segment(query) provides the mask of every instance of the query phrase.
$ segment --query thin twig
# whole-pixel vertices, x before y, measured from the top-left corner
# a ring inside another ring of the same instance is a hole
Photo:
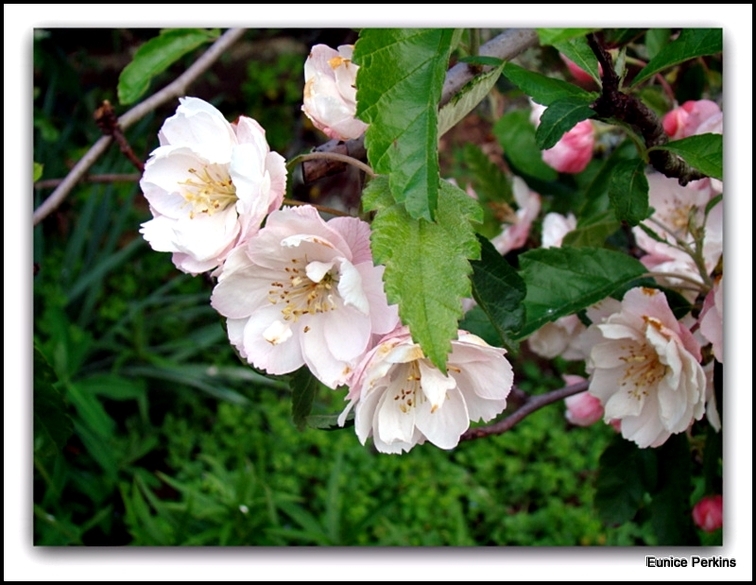
[[[370,166],[357,159],[344,154],[333,152],[313,152],[300,155],[288,163],[288,166],[293,166],[300,163],[313,160],[330,159],[354,166],[360,169],[372,178],[376,176],[376,174]]]
[[[119,124],[118,119],[109,100],[104,100],[99,108],[95,111],[94,118],[96,123],[100,128],[104,135],[113,137],[119,145],[121,151],[141,174],[144,170],[144,163],[136,156],[127,139],[123,134],[123,130]]]
[[[570,396],[587,390],[590,381],[586,380],[575,384],[537,396],[529,396],[524,402],[515,412],[500,421],[488,426],[478,427],[469,429],[460,437],[460,441],[476,439],[492,435],[502,434],[509,430],[528,415],[537,410],[547,405],[564,399]]]
[[[185,95],[188,86],[212,65],[235,42],[244,34],[245,29],[229,29],[201,56],[180,76],[170,84],[133,108],[118,118],[118,125],[124,130],[132,125],[150,112],[167,102],[178,97]],[[113,139],[110,135],[99,139],[73,168],[66,177],[50,196],[33,212],[33,226],[37,224],[59,206],[78,181],[85,175],[87,171],[107,149]]]
[[[508,29],[480,47],[479,55],[484,56],[496,57],[505,60],[510,60],[527,49],[538,44],[538,37],[535,29]],[[475,76],[467,63],[459,63],[448,70],[443,87],[439,106],[445,105]],[[316,148],[314,152],[335,152],[363,160],[366,156],[364,135],[346,142],[336,139],[325,143]],[[345,165],[326,160],[313,160],[303,165],[303,176],[305,183],[310,183],[327,176],[341,172],[345,169]],[[484,67],[482,71],[488,71],[492,67]]]
[[[342,210],[337,209],[308,202],[301,201],[285,198],[283,201],[283,205],[301,206],[308,205],[313,207],[320,212],[325,213],[332,215],[338,216],[349,217],[350,214]]]
[[[85,175],[80,179],[83,181],[93,183],[138,182],[141,176],[140,174],[102,174],[100,175]],[[57,187],[66,179],[62,178],[56,178],[54,179],[46,179],[38,181],[33,185],[34,189],[45,189]]]

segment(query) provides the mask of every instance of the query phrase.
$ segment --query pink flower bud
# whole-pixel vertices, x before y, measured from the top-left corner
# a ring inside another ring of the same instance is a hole
[[[723,500],[722,495],[713,495],[702,498],[694,507],[692,512],[693,520],[698,527],[707,532],[712,532],[722,527],[723,523]]]
[[[718,105],[710,100],[700,100],[696,101],[690,100],[666,114],[663,119],[663,126],[665,131],[672,139],[676,140],[703,133],[722,133],[722,112]]]
[[[603,407],[599,399],[585,391],[565,398],[565,404],[567,408],[565,416],[571,424],[584,427],[592,425],[602,419],[604,412]]]
[[[542,158],[547,164],[559,172],[574,174],[582,172],[586,167],[592,158],[595,140],[593,125],[590,120],[584,120],[576,125],[560,139],[555,146],[542,152]]]
[[[581,84],[593,84],[595,81],[592,76],[574,62],[564,55],[560,53],[560,57],[567,67],[571,74],[575,79],[575,80]],[[601,66],[599,63],[599,74],[603,73]]]

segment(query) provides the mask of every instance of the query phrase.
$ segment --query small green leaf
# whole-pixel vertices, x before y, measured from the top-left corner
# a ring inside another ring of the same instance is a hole
[[[34,425],[35,446],[40,448],[39,454],[44,456],[51,455],[63,449],[73,431],[73,424],[67,412],[66,405],[62,396],[54,385],[57,379],[53,370],[39,349],[35,345],[34,352]],[[40,440],[41,444],[37,445]]]
[[[555,181],[558,177],[558,172],[543,161],[541,151],[536,144],[535,134],[536,130],[529,120],[529,112],[525,110],[515,110],[505,115],[497,121],[493,129],[494,134],[503,148],[504,154],[518,173],[535,177],[545,182]]]
[[[665,46],[658,53],[634,78],[631,86],[635,86],[648,79],[660,71],[696,57],[711,55],[722,52],[722,29],[689,28],[682,30],[678,38]]]
[[[621,223],[615,219],[613,211],[608,210],[588,219],[579,221],[576,229],[566,234],[563,239],[562,246],[583,247],[593,247],[598,248],[603,247],[608,237],[615,233],[621,227]]]
[[[398,304],[401,321],[409,327],[414,341],[420,344],[426,356],[442,371],[446,372],[446,360],[451,347],[451,340],[456,338],[459,319],[462,315],[461,299],[471,295],[469,275],[472,270],[469,260],[479,258],[480,250],[471,222],[479,223],[482,218],[481,209],[477,202],[458,188],[444,181],[440,183],[440,196],[436,223],[410,217],[402,205],[392,204],[386,178],[380,177],[372,180],[363,194],[363,203],[366,209],[379,210],[372,224],[371,241],[375,262],[385,265],[384,282],[389,302]]]
[[[347,416],[343,427],[338,424],[339,415],[310,415],[306,417],[306,426],[310,428],[329,431],[337,430],[354,426],[354,409]]]
[[[639,159],[619,162],[613,169],[609,185],[609,199],[618,221],[625,221],[634,226],[649,216],[648,193],[649,187],[647,178],[645,174],[645,163]]]
[[[438,135],[441,136],[460,121],[482,101],[494,86],[500,75],[503,67],[503,63],[494,69],[475,77],[462,88],[449,103],[442,107],[438,116]]]
[[[370,163],[377,173],[388,175],[391,193],[396,201],[404,204],[411,217],[434,221],[438,201],[439,166],[438,161],[438,106],[448,65],[453,33],[452,29],[363,29],[354,49],[354,63],[360,66],[357,77],[357,116],[369,124],[365,137],[365,145]]]
[[[536,30],[541,45],[555,45],[578,37],[582,37],[596,30],[595,28],[551,28],[547,29],[539,28]]]
[[[312,374],[308,368],[305,366],[298,370],[291,376],[290,385],[292,392],[292,419],[298,430],[302,431],[307,425],[307,419],[311,412],[315,396],[320,386],[319,382]]]
[[[191,29],[165,29],[159,36],[149,40],[137,50],[131,63],[126,66],[120,75],[117,90],[119,101],[123,106],[136,102],[149,88],[151,80],[185,55],[203,44],[216,39],[219,35],[219,30]]]
[[[649,60],[657,56],[662,49],[670,42],[670,29],[662,28],[656,28],[647,30],[645,37],[645,44]]]
[[[43,172],[44,166],[44,165],[40,163],[34,162],[33,165],[33,182],[34,182],[38,181],[41,177]]]
[[[583,97],[587,103],[598,98],[598,93],[587,91],[571,83],[562,80],[549,77],[523,68],[509,61],[504,67],[503,74],[514,84],[537,103],[547,106],[556,100],[571,97]]]
[[[591,76],[600,85],[600,81],[597,57],[591,49],[584,35],[565,41],[554,43],[554,47]]]
[[[647,271],[638,260],[623,253],[601,248],[544,248],[527,251],[519,256],[520,274],[526,284],[527,292],[525,300],[526,322],[517,337],[523,339],[547,323],[590,306],[609,296],[615,291],[631,282]]]
[[[473,271],[472,280],[472,287],[473,295],[478,304],[488,317],[499,335],[511,348],[514,344],[510,340],[513,334],[522,328],[525,318],[525,309],[523,303],[526,292],[525,284],[520,275],[516,272],[487,239],[479,237],[481,248],[481,259],[472,262]]]
[[[535,133],[536,145],[543,150],[551,149],[562,137],[565,133],[569,131],[578,123],[594,116],[595,112],[589,106],[590,101],[580,97],[569,97],[553,101],[542,114],[540,120],[540,124]]]
[[[642,503],[644,495],[648,489],[645,479],[648,475],[648,470],[656,464],[655,451],[651,449],[639,449],[635,444],[624,439],[618,435],[602,454],[599,460],[599,466],[594,499],[594,504],[602,521],[608,525],[620,525],[632,520]]]
[[[681,157],[690,165],[708,176],[721,180],[723,179],[723,138],[721,134],[708,133],[706,134],[696,135],[670,142],[664,145],[654,147],[648,150],[667,150]]]

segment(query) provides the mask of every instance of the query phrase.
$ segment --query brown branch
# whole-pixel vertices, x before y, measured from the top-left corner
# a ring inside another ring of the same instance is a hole
[[[141,176],[138,174],[102,174],[100,175],[84,175],[81,180],[86,182],[95,183],[138,182]],[[34,185],[34,189],[47,189],[57,187],[66,179],[60,178],[54,179],[46,179],[37,181]]]
[[[478,55],[496,57],[505,60],[509,60],[531,47],[536,46],[538,42],[537,33],[532,29],[508,29],[493,39],[481,46]],[[459,63],[448,70],[444,83],[439,106],[443,106],[467,84],[476,75],[467,63]],[[345,142],[335,139],[325,143],[314,149],[313,152],[334,152],[361,160],[366,160],[366,152],[363,136]],[[324,177],[343,172],[346,168],[345,164],[329,160],[312,160],[303,164],[302,170],[305,183],[310,183]],[[483,71],[488,71],[491,67],[485,67]]]
[[[97,108],[94,114],[94,120],[105,136],[111,136],[115,139],[119,146],[121,151],[141,174],[144,170],[144,163],[135,155],[118,122],[118,119],[112,106],[108,100],[104,100],[99,108]]]
[[[645,147],[649,149],[667,144],[669,140],[658,117],[638,99],[621,91],[619,87],[619,78],[613,67],[611,56],[598,41],[594,32],[587,36],[588,43],[600,63],[602,72],[602,94],[591,106],[597,114],[597,119],[610,123],[618,121],[627,125],[644,140]],[[682,159],[667,150],[648,150],[649,161],[656,170],[671,178],[677,178],[680,185],[684,186],[692,181],[704,178],[707,176],[691,167]]]
[[[245,29],[229,29],[201,56],[180,76],[170,84],[133,108],[118,118],[118,124],[123,131],[147,114],[167,102],[185,94],[189,85],[214,63],[235,42],[244,34]],[[33,226],[37,224],[59,206],[72,189],[84,176],[88,170],[107,149],[113,140],[112,136],[102,136],[79,161],[55,190],[33,213]]]
[[[590,381],[586,380],[548,393],[535,396],[528,396],[518,388],[513,388],[509,395],[519,404],[517,410],[505,418],[489,426],[470,428],[460,437],[460,441],[476,439],[488,436],[502,434],[512,428],[528,415],[547,405],[583,391],[587,390]]]

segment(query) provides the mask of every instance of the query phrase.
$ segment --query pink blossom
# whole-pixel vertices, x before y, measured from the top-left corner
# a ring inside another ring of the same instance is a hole
[[[211,298],[211,305],[228,320],[229,340],[251,364],[272,374],[287,374],[306,364],[317,378],[331,388],[344,384],[362,355],[371,348],[375,337],[391,331],[398,323],[397,307],[388,305],[382,283],[383,267],[373,266],[369,242],[370,229],[368,224],[356,218],[341,217],[325,222],[311,205],[292,208],[286,207],[270,214],[264,228],[231,253],[224,266]]]
[[[461,436],[469,427],[471,421],[489,421],[503,411],[513,382],[513,374],[511,366],[504,356],[505,349],[492,347],[476,336],[460,330],[457,339],[451,342],[452,348],[447,365],[448,374],[441,373],[425,356],[420,346],[413,342],[406,327],[401,327],[385,337],[364,358],[350,381],[349,403],[338,419],[342,427],[350,410],[355,408],[355,430],[362,445],[371,435],[377,451],[388,453],[402,453],[427,440],[443,449],[452,449],[457,445]]]
[[[584,427],[592,425],[603,418],[604,412],[601,402],[587,391],[585,391],[565,398],[565,404],[566,408],[565,417],[571,424]],[[564,375],[563,378],[566,384],[571,385],[579,383],[585,380],[582,376],[570,375]]]
[[[700,331],[704,338],[712,343],[712,350],[716,359],[723,364],[723,296],[722,279],[721,277],[714,280],[714,285],[705,298],[699,318],[700,327]]]
[[[281,205],[286,187],[286,170],[283,157],[269,149],[263,128],[253,119],[241,116],[236,124],[230,124],[214,106],[198,98],[181,98],[176,114],[165,121],[159,133],[160,146],[150,154],[140,184],[154,218],[143,224],[140,231],[155,251],[173,252],[173,263],[181,270],[193,275],[217,268],[232,250],[258,229],[266,215]]]
[[[577,221],[574,215],[570,213],[566,216],[553,212],[545,214],[542,224],[542,241],[541,245],[543,248],[554,247],[561,247],[564,236],[575,229],[577,225]]]
[[[542,159],[550,166],[559,172],[574,174],[582,172],[591,160],[595,143],[595,131],[591,120],[583,120],[575,125],[572,129],[565,133],[555,146],[542,152]],[[531,101],[531,122],[537,127],[540,123],[541,116],[546,108]]]
[[[714,101],[705,100],[688,101],[667,113],[663,119],[663,126],[665,131],[673,140],[677,140],[695,135],[707,133],[715,133],[722,134],[722,111]]]
[[[693,421],[701,419],[705,411],[706,389],[706,377],[700,363],[700,346],[690,331],[675,318],[663,293],[656,289],[635,288],[626,293],[621,304],[621,310],[592,325],[586,332],[586,339],[595,336],[585,368],[591,375],[589,392],[604,404],[604,420],[621,419],[622,436],[637,443],[641,448],[661,446],[672,434],[685,431]]]
[[[587,329],[580,321],[577,315],[569,315],[560,318],[553,322],[547,323],[541,327],[527,338],[529,348],[539,356],[550,359],[560,356],[564,359],[575,361],[584,360],[585,356],[580,341],[580,336]]]
[[[356,118],[356,78],[359,67],[352,62],[353,45],[342,45],[336,50],[322,44],[313,46],[304,66],[305,84],[302,110],[315,126],[332,139],[346,140],[356,138],[363,134],[368,125]]]
[[[702,498],[694,507],[692,513],[694,522],[698,527],[707,532],[712,532],[722,528],[723,522],[723,499],[722,495],[710,495]]]
[[[495,237],[491,241],[495,248],[503,255],[525,245],[533,222],[540,212],[541,204],[540,195],[530,190],[524,180],[519,177],[514,177],[512,186],[514,198],[518,206],[518,210],[502,225],[503,230],[501,234]]]

